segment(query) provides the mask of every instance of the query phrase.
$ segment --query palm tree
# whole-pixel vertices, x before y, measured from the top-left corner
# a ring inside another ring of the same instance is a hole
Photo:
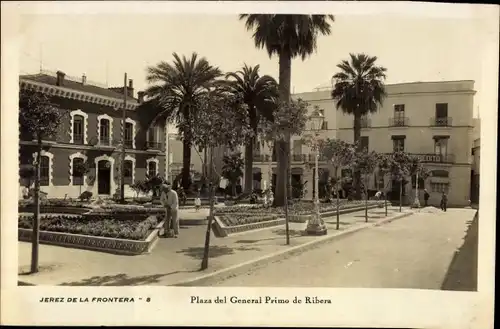
[[[156,65],[147,68],[147,75],[146,79],[148,83],[152,84],[146,91],[146,95],[154,100],[157,105],[157,113],[152,123],[156,122],[161,119],[166,119],[172,122],[176,122],[179,130],[183,137],[183,161],[182,180],[183,188],[187,191],[190,186],[190,170],[192,139],[191,133],[194,129],[192,119],[193,113],[196,111],[198,98],[215,86],[216,79],[222,75],[220,69],[211,65],[204,57],[198,58],[197,53],[193,53],[189,59],[184,56],[181,58],[177,53],[173,53],[174,60],[171,64],[163,61]]]
[[[361,133],[361,117],[369,113],[375,113],[383,103],[386,96],[385,86],[386,68],[374,65],[377,59],[376,55],[372,57],[365,54],[350,54],[350,61],[344,60],[337,66],[341,71],[333,75],[332,79],[335,83],[331,95],[336,102],[336,108],[354,116],[354,143],[357,145],[358,151],[361,151],[360,137]],[[355,195],[358,200],[361,196],[360,174],[357,170],[354,175]]]
[[[227,90],[234,94],[242,95],[244,103],[248,106],[248,116],[251,128],[253,132],[253,136],[249,136],[245,145],[245,182],[244,184],[246,193],[251,193],[253,188],[253,153],[257,140],[259,123],[262,117],[266,120],[272,120],[273,105],[277,97],[277,81],[269,75],[259,76],[259,65],[252,67],[245,64],[242,70],[226,74],[227,82],[225,85]]]
[[[333,15],[294,15],[272,14],[241,14],[239,20],[245,20],[246,29],[253,31],[253,36],[256,48],[265,48],[270,57],[274,54],[279,56],[279,91],[280,101],[286,104],[290,103],[291,75],[291,64],[292,58],[299,56],[304,60],[316,50],[318,34],[329,35],[331,31],[328,20],[334,20]],[[290,142],[288,137],[287,140],[278,143],[278,148],[283,152],[277,152],[278,158],[278,171],[275,202],[275,205],[280,206],[285,204],[285,192],[284,184],[286,179],[289,190],[290,180],[286,178],[289,165]]]

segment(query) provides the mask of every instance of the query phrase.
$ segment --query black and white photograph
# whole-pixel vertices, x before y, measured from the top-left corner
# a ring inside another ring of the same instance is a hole
[[[179,309],[221,304],[240,308],[261,306],[259,317],[281,307],[280,312],[308,313],[306,306],[328,313],[332,304],[357,303],[336,301],[336,287],[385,292],[431,293],[476,303],[481,328],[493,328],[492,305],[483,303],[493,292],[497,119],[499,6],[399,2],[392,10],[389,3],[340,3],[313,7],[301,2],[273,2],[277,9],[261,3],[243,2],[242,7],[199,2],[206,10],[188,1],[183,8],[178,2],[50,3],[2,5],[17,17],[9,32],[2,31],[2,84],[9,79],[8,94],[18,93],[2,107],[2,249],[9,249],[9,257],[2,260],[2,276],[9,271],[9,291],[45,289],[29,302],[34,307],[51,307],[50,313],[73,312],[91,302],[117,308],[117,314],[162,307],[153,294],[169,287],[187,293],[182,299],[168,298]],[[400,325],[439,326],[431,318],[423,319],[428,310]],[[445,312],[443,327],[475,328]],[[29,323],[44,323],[42,310],[33,311]],[[103,287],[114,289],[82,295],[80,289]],[[327,316],[321,324],[331,326],[342,324]],[[218,324],[237,323],[238,319],[228,316]],[[5,77],[7,58],[16,60]],[[50,324],[70,324],[74,320],[55,321],[52,315]],[[276,287],[292,295],[265,292]],[[253,324],[246,314],[241,324]],[[13,51],[3,54],[9,41]]]

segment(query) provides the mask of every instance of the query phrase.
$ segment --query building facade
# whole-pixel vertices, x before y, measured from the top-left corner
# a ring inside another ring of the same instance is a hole
[[[66,114],[59,128],[59,133],[49,140],[44,140],[41,163],[41,190],[47,193],[49,198],[76,198],[84,191],[91,191],[93,196],[110,197],[119,192],[122,137],[122,116],[124,104],[124,87],[108,88],[88,82],[85,76],[77,79],[68,77],[60,70],[55,74],[48,72],[37,74],[20,76],[19,88],[38,91],[47,94],[55,105]],[[129,197],[135,194],[130,187],[135,181],[146,179],[146,175],[165,175],[165,123],[159,123],[148,129],[140,124],[138,108],[142,101],[143,93],[138,93],[139,97],[134,97],[133,83],[131,79],[127,88],[126,115],[124,134],[125,160],[124,165],[125,195]],[[31,165],[36,156],[37,145],[30,137],[20,130],[19,162],[21,168]],[[79,174],[74,168],[86,162],[89,169],[84,175]],[[32,179],[27,179],[20,176],[20,189],[32,183]]]
[[[362,119],[361,142],[368,150],[383,153],[392,153],[398,149],[420,157],[427,169],[431,171],[431,177],[423,181],[419,179],[418,190],[427,189],[430,195],[430,205],[438,205],[443,191],[448,194],[450,205],[462,206],[469,203],[470,195],[472,158],[471,154],[472,136],[474,126],[473,115],[474,81],[445,81],[441,82],[424,82],[393,84],[385,86],[388,95],[378,113],[369,114]],[[336,109],[335,104],[330,95],[332,89],[324,89],[311,92],[292,95],[295,100],[299,98],[309,103],[311,112],[317,105],[325,118],[322,128],[319,133],[320,138],[335,138],[350,142],[354,141],[353,124],[353,116]],[[315,174],[312,168],[315,153],[301,141],[302,136],[292,137],[291,153],[291,163],[292,185],[307,183],[308,198],[315,192],[313,184]],[[256,149],[254,159],[254,172],[261,172],[263,177],[262,186],[273,179],[276,163],[268,146],[261,144]],[[411,202],[415,198],[416,178],[407,177],[411,184],[406,184],[403,192],[406,202]],[[333,176],[332,168],[324,159],[320,159],[320,182],[325,182],[327,178]],[[399,187],[386,176],[384,184],[389,187],[390,193],[395,200],[399,193]],[[369,185],[369,189],[377,189],[383,184],[372,179]],[[419,193],[422,199],[424,193]],[[303,133],[310,134],[311,130]],[[341,175],[342,171],[336,174]]]

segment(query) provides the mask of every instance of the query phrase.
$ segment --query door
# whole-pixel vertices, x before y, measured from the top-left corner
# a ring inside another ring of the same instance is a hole
[[[111,193],[111,185],[110,187],[111,179],[111,165],[109,161],[105,160],[102,160],[98,162],[97,178],[98,182],[98,193],[99,195],[103,194],[108,195]]]

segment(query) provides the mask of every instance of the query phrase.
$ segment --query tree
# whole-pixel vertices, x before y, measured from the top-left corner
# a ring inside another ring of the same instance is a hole
[[[146,91],[146,95],[153,100],[149,102],[155,104],[155,111],[157,114],[151,124],[156,122],[162,119],[166,119],[170,122],[175,122],[180,133],[183,137],[183,161],[182,178],[183,186],[185,190],[189,190],[189,182],[191,155],[191,148],[193,144],[193,132],[196,126],[185,123],[191,123],[193,116],[196,116],[198,99],[208,91],[214,88],[216,81],[222,74],[219,68],[213,66],[203,57],[199,59],[197,54],[193,53],[189,59],[184,56],[181,58],[177,53],[173,53],[174,60],[171,64],[163,61],[155,66],[148,67],[146,80],[151,85]]]
[[[232,187],[232,195],[236,197],[236,185],[238,181],[243,175],[243,171],[242,169],[244,165],[243,160],[241,157],[241,152],[236,152],[229,155],[225,155],[223,158],[223,164],[221,173],[224,178],[228,179]]]
[[[42,155],[44,139],[53,137],[57,134],[59,125],[61,124],[64,115],[50,100],[45,94],[23,89],[20,91],[19,104],[19,122],[22,135],[29,136],[37,141],[37,149],[35,165],[35,185],[34,194],[35,208],[33,220],[32,247],[31,274],[38,272],[39,240],[40,218],[40,166]]]
[[[291,101],[291,67],[292,59],[299,56],[304,60],[316,50],[317,43],[317,39],[320,34],[325,35],[329,35],[331,31],[329,20],[334,21],[333,15],[294,15],[272,14],[244,14],[240,16],[240,20],[244,20],[247,30],[253,31],[253,39],[257,48],[265,48],[269,56],[278,55],[279,59],[279,95],[280,101],[286,105]],[[280,206],[285,205],[287,192],[284,190],[289,190],[290,178],[287,173],[290,162],[289,156],[290,150],[290,136],[286,136],[279,143],[278,148],[285,151],[278,153],[278,170],[275,203]]]
[[[392,161],[393,160],[392,156],[385,154],[379,153],[378,155],[377,166],[377,176],[382,178],[383,184],[384,204],[385,212],[385,216],[388,216],[387,197],[388,192],[389,180],[386,184],[385,179],[386,176],[391,174],[393,166]]]
[[[424,167],[419,157],[415,156],[410,156],[408,167],[409,174],[411,177],[415,177],[415,193],[416,193],[414,202],[413,206],[417,208],[420,207],[418,192],[419,187],[419,181],[420,179],[424,180],[430,175],[430,171],[428,169]]]
[[[75,175],[76,176],[84,178],[86,174],[90,171],[89,163],[86,161],[82,161],[84,162],[76,162],[73,166],[73,172]],[[79,194],[80,196],[82,192],[81,189],[84,182],[81,182],[83,183],[79,185]]]
[[[191,118],[192,122],[185,122],[185,124],[194,124],[196,121],[196,128],[191,136],[194,143],[210,150],[209,180],[210,206],[206,233],[205,238],[205,244],[203,258],[201,265],[201,270],[207,269],[208,264],[210,241],[210,234],[213,221],[214,211],[214,202],[215,190],[214,186],[218,181],[219,173],[217,173],[213,162],[214,148],[221,146],[234,150],[245,142],[252,132],[249,126],[246,104],[244,103],[241,95],[235,95],[218,89],[205,93],[197,99],[197,110]]]
[[[390,162],[391,164],[391,176],[393,180],[399,181],[400,184],[399,189],[399,211],[402,212],[402,200],[403,182],[409,174],[409,165],[411,161],[410,157],[407,153],[400,151],[395,152],[390,156],[392,157]]]
[[[259,75],[259,65],[252,67],[245,64],[242,70],[225,75],[227,80],[225,84],[227,90],[234,94],[242,95],[244,103],[247,105],[249,122],[253,134],[249,135],[245,144],[245,180],[244,184],[246,193],[251,193],[253,186],[252,174],[253,172],[253,153],[259,132],[258,130],[260,118],[272,119],[272,115],[278,95],[277,84],[276,80],[270,76],[266,75],[262,76]]]
[[[354,168],[355,166],[356,171],[360,173],[363,180],[365,200],[365,221],[368,222],[368,181],[371,176],[372,178],[374,173],[377,166],[378,157],[377,153],[373,151],[369,152],[365,149],[364,150],[356,152]]]
[[[335,83],[331,95],[336,102],[336,108],[346,113],[354,116],[354,142],[358,147],[358,151],[361,151],[361,117],[370,113],[375,113],[381,107],[386,96],[385,86],[386,68],[374,65],[377,59],[376,55],[372,57],[365,54],[350,54],[350,61],[344,60],[337,66],[341,71],[333,75],[332,79]],[[361,194],[360,177],[360,173],[355,171],[354,180],[356,198],[360,199]]]
[[[337,216],[336,229],[338,230],[340,225],[339,202],[339,191],[342,187],[343,179],[339,176],[338,169],[351,165],[354,161],[355,157],[355,146],[353,145],[338,139],[332,139],[328,138],[325,140],[319,142],[319,151],[321,155],[327,159],[334,168],[334,173],[332,182],[336,192],[337,201],[336,218]]]
[[[298,100],[287,103],[281,102],[273,113],[272,121],[262,121],[261,128],[263,139],[266,141],[278,141],[277,145],[286,145],[278,142],[282,142],[285,140],[289,140],[290,136],[297,135],[301,135],[304,130],[308,120],[307,113],[308,104],[300,99]],[[290,241],[289,234],[289,227],[288,208],[287,195],[285,192],[285,201],[284,205],[286,230],[286,239],[288,245]],[[276,154],[286,154],[286,149],[281,148],[277,150]],[[280,183],[278,180],[275,189],[277,192]],[[280,182],[283,185],[288,183],[285,179]],[[279,204],[274,198],[274,206],[279,206]]]

